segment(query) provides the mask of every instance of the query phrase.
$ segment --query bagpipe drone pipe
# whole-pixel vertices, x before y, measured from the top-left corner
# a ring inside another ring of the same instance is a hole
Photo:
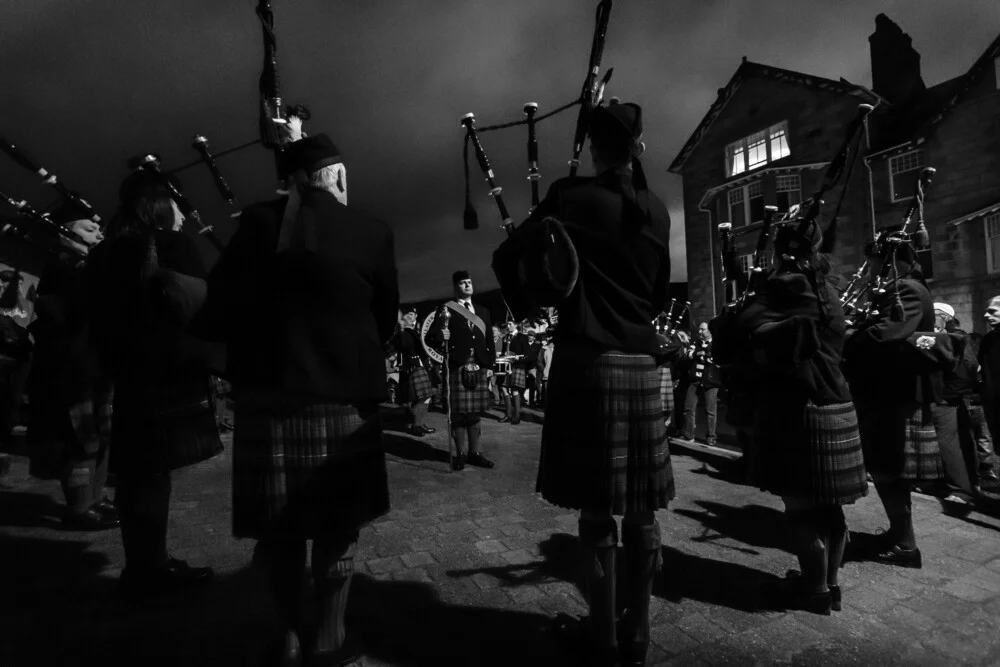
[[[543,308],[557,306],[572,292],[578,277],[579,266],[575,249],[561,221],[549,216],[516,227],[502,198],[503,189],[498,183],[480,139],[480,133],[526,124],[528,132],[528,179],[531,185],[531,213],[539,203],[539,184],[537,123],[579,104],[569,175],[576,175],[592,112],[602,102],[605,89],[614,69],[609,69],[602,79],[598,80],[613,0],[601,0],[597,7],[596,22],[586,77],[579,98],[544,115],[537,117],[538,103],[524,104],[522,109],[526,119],[477,129],[474,114],[470,113],[462,117],[461,124],[465,129],[465,161],[466,199],[463,227],[469,230],[478,229],[478,216],[470,200],[468,150],[471,145],[501,219],[507,237],[494,252],[492,266],[508,310],[514,319],[520,320]]]

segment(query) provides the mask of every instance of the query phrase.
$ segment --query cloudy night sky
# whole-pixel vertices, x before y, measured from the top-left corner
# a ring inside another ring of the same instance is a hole
[[[474,111],[481,126],[521,118],[523,102],[538,102],[541,114],[576,98],[584,80],[597,0],[273,0],[282,91],[286,103],[307,103],[314,114],[307,131],[328,133],[340,147],[347,165],[350,202],[386,221],[395,231],[402,297],[409,301],[446,294],[453,269],[470,268],[481,290],[496,286],[488,265],[493,250],[503,237],[497,215],[475,163],[472,185],[482,228],[463,231],[462,114]],[[215,152],[256,139],[262,39],[252,0],[86,0],[4,0],[0,42],[1,133],[110,217],[128,156],[159,152],[167,169],[197,159],[189,139],[203,133]],[[924,81],[931,86],[965,72],[1000,31],[1000,3],[995,0],[789,0],[719,1],[711,0],[617,0],[612,11],[603,68],[615,67],[608,93],[644,105],[647,149],[644,161],[652,188],[666,200],[673,220],[673,280],[686,281],[680,179],[665,170],[744,56],[753,61],[870,86],[868,39],[877,13],[884,12],[909,34],[921,55]],[[524,127],[481,135],[514,218],[524,217],[529,204]],[[272,155],[258,146],[218,160],[241,204],[275,197]],[[567,174],[576,109],[539,124],[542,185]],[[225,240],[235,229],[205,167],[181,174],[188,195]],[[58,196],[0,154],[0,189],[43,209]],[[200,240],[207,263],[215,261],[215,250]]]

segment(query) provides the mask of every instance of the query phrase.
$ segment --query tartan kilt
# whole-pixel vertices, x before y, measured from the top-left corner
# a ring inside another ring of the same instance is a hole
[[[164,473],[205,461],[221,453],[223,448],[218,429],[210,379],[206,377],[177,382],[138,386],[119,382],[115,393],[111,437],[111,472],[118,474]]]
[[[433,385],[428,371],[424,367],[416,366],[409,372],[401,373],[401,380],[399,386],[401,391],[399,397],[404,404],[410,404],[422,401],[435,395],[436,391]]]
[[[284,412],[265,401],[245,400],[241,396],[236,405],[233,450],[233,533],[235,537],[260,539],[277,536],[311,539],[350,533],[389,511],[389,495],[381,423],[377,403],[351,404],[315,404]]]
[[[663,413],[667,415],[673,415],[674,409],[674,386],[671,371],[668,365],[659,366],[660,392],[661,400],[663,404]]]
[[[528,374],[526,368],[514,366],[509,376],[509,380],[507,386],[513,389],[527,389],[527,378]]]
[[[883,478],[904,480],[916,483],[937,481],[944,477],[943,463],[930,409],[924,409],[916,400],[903,405],[858,404],[865,463],[868,471]]]
[[[88,484],[95,470],[108,455],[111,435],[113,390],[110,386],[85,391],[82,399],[69,405],[39,396],[30,405],[32,416],[27,435],[29,446],[29,474],[35,478],[48,480],[69,478],[72,486]]]
[[[761,488],[777,495],[809,498],[818,506],[850,504],[868,494],[868,486],[857,416],[853,402],[819,406],[809,402],[797,408],[792,401],[768,396],[756,413],[753,435],[753,455],[750,459],[750,479]]]
[[[567,343],[556,347],[550,369],[546,412],[536,489],[548,503],[571,509],[610,509],[616,516],[633,511],[651,511],[667,507],[676,494],[663,414],[660,377],[653,356],[595,349],[588,345]]]
[[[450,401],[452,414],[475,414],[487,412],[492,405],[492,398],[488,384],[487,372],[484,368],[478,371],[478,381],[476,389],[470,390],[465,387],[461,380],[461,369],[456,369],[449,372],[449,381],[451,394]],[[447,389],[442,387],[442,394],[447,395]]]

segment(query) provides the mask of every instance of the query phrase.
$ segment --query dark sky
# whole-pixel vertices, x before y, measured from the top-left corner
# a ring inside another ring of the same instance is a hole
[[[480,290],[496,286],[488,265],[493,250],[503,237],[496,212],[475,164],[472,183],[482,228],[463,231],[462,114],[473,110],[481,126],[521,118],[523,102],[538,102],[541,114],[577,97],[584,77],[597,3],[592,0],[273,0],[284,99],[309,104],[315,117],[306,129],[328,132],[346,157],[350,202],[382,218],[394,228],[403,299],[412,300],[445,294],[453,269],[470,268]],[[189,143],[195,132],[205,134],[215,152],[257,138],[257,80],[261,67],[262,42],[252,0],[87,0],[2,0],[3,20],[0,30],[0,131],[110,217],[127,156],[153,151],[161,154],[167,168],[197,158]],[[1000,3],[995,0],[837,0],[737,1],[695,0],[617,0],[612,13],[603,67],[616,68],[608,93],[644,105],[647,151],[644,162],[653,188],[666,200],[673,220],[673,279],[686,281],[680,180],[665,170],[744,55],[757,62],[870,85],[868,40],[877,13],[885,12],[910,34],[923,58],[923,76],[929,86],[964,72],[1000,31]],[[523,127],[481,135],[515,219],[525,216],[529,202]],[[220,159],[220,166],[242,204],[273,197],[274,172],[270,154],[257,147]],[[539,124],[543,187],[567,173],[575,110]],[[189,196],[225,239],[235,228],[203,167],[182,174]],[[0,188],[42,207],[54,199],[52,193],[0,154]],[[205,244],[206,261],[214,261],[214,251]]]

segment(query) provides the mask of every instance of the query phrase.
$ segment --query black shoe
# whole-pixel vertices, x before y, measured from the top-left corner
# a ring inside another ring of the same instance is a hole
[[[516,425],[521,423],[521,420],[519,416],[510,420],[510,424]]]
[[[786,578],[766,585],[765,594],[769,601],[784,609],[801,610],[820,615],[830,615],[833,608],[833,593],[829,591],[818,593],[808,592],[803,589],[803,581],[799,572],[794,570],[788,572]]]
[[[499,420],[499,423],[511,423],[512,421],[510,417],[508,416],[504,416],[503,418]]]
[[[842,592],[839,585],[830,585],[828,586],[831,598],[831,607],[833,611],[842,611]]]
[[[436,429],[425,425],[420,425],[419,428],[426,434],[431,434],[436,432]]]
[[[452,469],[456,471],[462,471],[465,467],[465,458],[464,454],[459,453],[452,458]]]
[[[990,471],[980,473],[979,486],[982,490],[994,491],[1000,489],[1000,479],[995,472]]]
[[[918,548],[908,549],[896,544],[874,555],[873,560],[887,564],[916,569],[922,569],[922,559],[921,554]]]
[[[416,426],[412,426],[407,429],[407,432],[411,435],[417,437],[422,437],[426,434],[420,427]]]
[[[85,512],[78,514],[67,514],[62,521],[63,525],[67,530],[82,531],[98,531],[110,529],[119,526],[119,520],[116,512],[113,514],[103,512],[94,507],[92,507]]]
[[[144,598],[156,596],[186,588],[191,588],[205,585],[211,581],[214,574],[212,569],[207,567],[195,568],[188,565],[185,561],[171,558],[165,565],[146,571],[131,572],[127,567],[122,573],[120,580],[121,591],[126,597],[135,598]]]
[[[480,453],[476,452],[477,453],[470,453],[467,458],[468,464],[487,469],[491,469],[496,465]]]

